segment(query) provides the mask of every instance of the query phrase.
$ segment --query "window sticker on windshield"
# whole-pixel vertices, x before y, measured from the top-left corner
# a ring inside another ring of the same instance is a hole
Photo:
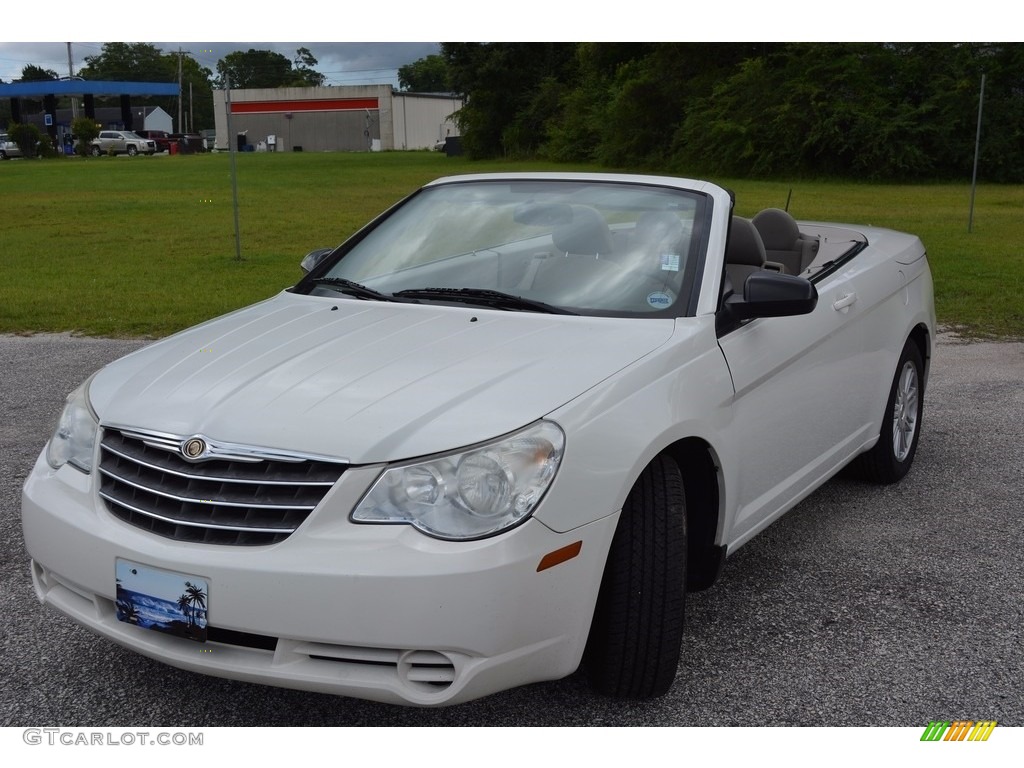
[[[670,254],[661,254],[661,270],[664,271],[678,272],[680,267],[680,258],[679,254],[672,253]]]
[[[667,308],[672,303],[672,299],[670,295],[664,292],[653,292],[647,296],[647,303],[654,308],[661,309]]]

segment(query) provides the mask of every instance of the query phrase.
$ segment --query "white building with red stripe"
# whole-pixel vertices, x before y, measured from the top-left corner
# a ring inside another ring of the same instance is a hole
[[[232,144],[282,151],[375,151],[431,148],[448,136],[459,135],[452,115],[463,106],[461,99],[447,94],[413,94],[394,91],[390,84],[364,86],[331,86],[311,88],[233,89],[228,100],[224,90],[214,91],[216,147],[224,151]],[[230,106],[231,117],[229,130],[227,110]]]

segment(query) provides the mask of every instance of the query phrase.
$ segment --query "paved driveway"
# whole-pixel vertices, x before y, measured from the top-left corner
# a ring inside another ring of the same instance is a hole
[[[721,581],[712,590],[690,596],[681,675],[667,697],[646,703],[620,702],[593,695],[579,677],[530,686],[445,710],[416,710],[209,678],[166,667],[101,640],[37,603],[31,588],[20,528],[20,486],[51,430],[65,394],[101,364],[140,346],[139,342],[40,336],[0,338],[0,488],[3,655],[0,661],[0,725],[10,726],[503,725],[676,725],[925,726],[930,719],[995,719],[1002,725],[1024,725],[1024,532],[1024,344],[940,342],[927,395],[923,437],[913,471],[901,484],[881,489],[840,478],[830,483],[728,560]]]

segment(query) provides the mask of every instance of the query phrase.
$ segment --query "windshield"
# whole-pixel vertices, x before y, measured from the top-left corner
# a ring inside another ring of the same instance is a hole
[[[460,302],[493,300],[493,291],[578,313],[613,315],[678,315],[686,312],[703,244],[703,217],[707,203],[703,194],[665,187],[593,181],[495,180],[451,183],[424,189],[404,202],[353,245],[344,245],[330,267],[314,272],[307,289],[315,295],[332,295],[330,280],[346,280],[389,297],[401,291],[418,301],[452,302],[451,293],[427,292],[423,289],[461,289]],[[531,310],[526,301],[515,308]]]

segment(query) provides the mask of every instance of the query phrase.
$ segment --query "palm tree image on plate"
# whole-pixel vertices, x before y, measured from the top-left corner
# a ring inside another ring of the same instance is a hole
[[[208,586],[205,580],[120,560],[117,564],[116,594],[117,620],[140,627],[202,642],[206,640],[207,628]]]
[[[198,585],[185,581],[186,591],[178,598],[177,605],[186,618],[188,635],[192,636],[200,630],[205,636],[206,620],[206,602],[207,596],[204,590]]]
[[[136,607],[132,601],[126,598],[119,598],[116,603],[117,607],[118,616],[120,620],[130,623],[138,623],[139,617],[139,613]]]

